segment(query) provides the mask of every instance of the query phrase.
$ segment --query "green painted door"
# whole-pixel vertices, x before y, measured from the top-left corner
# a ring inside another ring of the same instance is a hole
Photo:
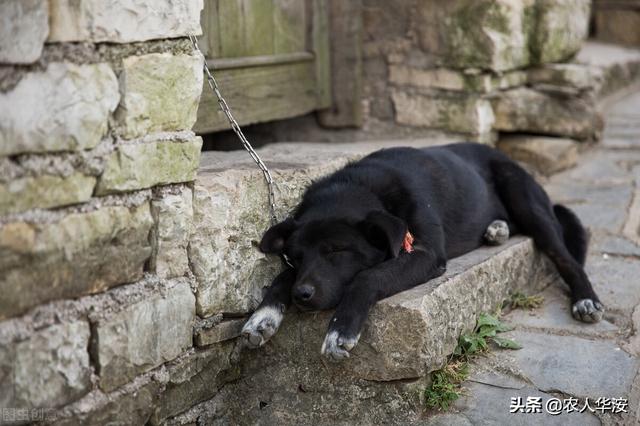
[[[199,42],[221,90],[239,123],[249,124],[299,116],[315,110],[329,107],[331,103],[327,0],[206,0],[201,20],[204,33]],[[229,124],[219,108],[215,98],[205,81],[195,129],[199,134],[230,128]]]

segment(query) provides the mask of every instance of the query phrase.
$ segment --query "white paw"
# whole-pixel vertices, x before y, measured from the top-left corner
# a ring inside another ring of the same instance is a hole
[[[604,307],[601,303],[593,301],[592,299],[582,299],[573,304],[572,309],[572,314],[575,319],[583,322],[590,323],[594,323],[598,322],[602,319],[604,312]]]
[[[334,361],[338,361],[350,357],[349,353],[358,343],[360,335],[353,337],[342,336],[338,331],[330,331],[326,336],[321,349],[321,354]]]
[[[271,337],[276,333],[283,319],[283,309],[273,306],[266,306],[260,308],[254,312],[242,329],[242,333],[248,346],[252,348],[256,348],[261,346]]]
[[[494,220],[489,226],[485,232],[484,238],[487,244],[494,245],[500,245],[505,243],[509,238],[509,229],[508,225],[505,221],[499,220]]]

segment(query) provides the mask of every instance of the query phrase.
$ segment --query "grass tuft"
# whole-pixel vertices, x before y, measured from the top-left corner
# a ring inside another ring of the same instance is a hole
[[[544,302],[544,297],[539,295],[530,295],[528,296],[520,292],[516,292],[511,295],[507,305],[513,309],[526,309],[531,310],[539,308]]]
[[[459,337],[458,344],[447,364],[441,369],[431,373],[432,383],[424,392],[425,403],[428,408],[441,410],[447,410],[451,404],[459,398],[462,392],[462,383],[468,377],[469,361],[472,357],[487,351],[491,342],[500,348],[511,349],[520,349],[522,346],[514,340],[497,336],[498,333],[509,331],[512,327],[502,322],[495,316],[487,314],[481,314],[478,318],[476,326],[472,332],[464,334]]]

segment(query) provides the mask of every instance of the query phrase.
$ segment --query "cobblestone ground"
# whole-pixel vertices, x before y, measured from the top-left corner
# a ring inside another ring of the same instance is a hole
[[[542,293],[545,299],[543,306],[533,311],[515,310],[506,315],[505,319],[517,328],[509,334],[524,346],[518,351],[496,351],[474,363],[470,378],[464,385],[464,394],[449,413],[435,415],[428,420],[429,425],[640,425],[640,377],[638,373],[640,360],[640,92],[620,100],[607,110],[607,126],[602,144],[582,154],[577,167],[552,177],[544,184],[553,200],[571,206],[591,232],[590,254],[587,263],[587,271],[607,311],[604,320],[595,326],[578,323],[570,315],[567,293],[562,282],[548,288]],[[513,401],[515,410],[518,403],[533,413],[510,413]],[[629,411],[623,414],[611,414],[615,410]],[[557,410],[558,400],[565,406]],[[563,411],[555,416],[548,412]]]

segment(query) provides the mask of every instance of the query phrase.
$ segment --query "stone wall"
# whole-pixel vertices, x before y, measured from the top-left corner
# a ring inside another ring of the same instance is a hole
[[[587,35],[591,4],[591,0],[454,0],[412,0],[390,6],[389,2],[378,0],[363,0],[363,40],[364,100],[367,119],[372,122],[394,122],[402,126],[425,129],[436,129],[462,135],[466,138],[490,143],[495,142],[499,133],[523,133],[568,138],[579,141],[591,141],[599,139],[602,121],[595,107],[594,94],[598,92],[602,77],[597,70],[572,62]]]
[[[194,52],[187,34],[200,34],[201,0],[139,0],[131,1],[73,0],[7,0],[0,2],[0,254],[0,425],[40,420],[58,424],[143,424],[153,414],[160,397],[172,400],[170,387],[195,370],[224,359],[226,347],[195,351],[192,332],[196,321],[195,279],[190,271],[186,248],[193,228],[193,183],[199,163],[202,141],[192,131],[203,83],[202,58]],[[162,410],[175,410],[169,402]]]

